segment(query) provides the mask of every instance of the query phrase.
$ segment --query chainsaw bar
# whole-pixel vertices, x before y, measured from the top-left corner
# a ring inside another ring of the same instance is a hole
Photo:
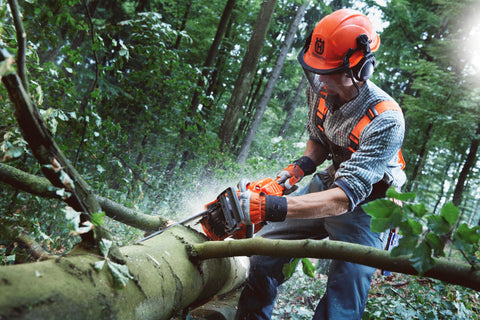
[[[217,200],[208,205],[206,210],[185,219],[177,222],[153,233],[135,242],[137,244],[160,234],[172,227],[185,224],[186,223],[199,218],[216,219],[220,219],[221,230],[216,230],[223,235],[228,235],[232,234],[240,229],[240,224],[244,219],[245,217],[240,205],[236,191],[231,186],[222,192],[217,198]]]
[[[151,238],[160,234],[172,227],[189,222],[198,218],[202,217],[207,214],[210,210],[206,210],[199,213],[185,219],[172,224],[163,229],[157,231],[135,242],[135,244],[137,244]]]

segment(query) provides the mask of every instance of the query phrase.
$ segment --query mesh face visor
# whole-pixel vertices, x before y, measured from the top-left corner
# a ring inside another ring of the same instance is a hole
[[[342,63],[339,67],[331,69],[326,70],[322,69],[317,69],[310,66],[305,62],[304,57],[309,47],[310,43],[311,35],[307,40],[305,45],[303,49],[298,53],[297,59],[301,65],[310,85],[316,94],[323,88],[323,82],[320,82],[319,75],[330,75],[345,72],[349,69],[349,64],[347,59],[347,63]]]

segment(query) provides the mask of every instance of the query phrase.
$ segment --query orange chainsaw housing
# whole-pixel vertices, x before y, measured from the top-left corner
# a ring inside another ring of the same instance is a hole
[[[267,195],[281,196],[283,195],[284,187],[278,184],[277,181],[270,178],[264,178],[247,184],[246,188],[252,192],[259,193],[263,193]],[[202,219],[200,222],[204,231],[208,238],[216,241],[223,240],[228,237],[231,237],[235,239],[243,239],[247,237],[247,226],[243,224],[240,224],[240,228],[234,232],[230,234],[226,234],[220,237],[215,233],[211,225],[209,224],[207,219]],[[254,233],[258,232],[259,230],[263,228],[264,224],[263,222],[254,225]],[[215,200],[204,206],[207,208],[219,200]],[[237,195],[239,192],[237,190]]]

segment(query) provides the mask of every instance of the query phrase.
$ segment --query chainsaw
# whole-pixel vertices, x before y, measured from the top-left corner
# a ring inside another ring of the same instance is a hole
[[[238,192],[242,192],[249,191],[257,193],[264,193],[268,195],[282,196],[284,191],[284,187],[278,184],[277,181],[270,178],[266,178],[251,183],[245,180],[240,181],[238,187],[240,191],[236,191],[230,187],[221,192],[216,199],[205,206],[206,210],[173,224],[163,229],[153,233],[144,238],[137,241],[139,243],[155,236],[163,232],[172,227],[198,219],[207,237],[212,240],[222,240],[228,237],[236,239],[250,238],[264,226],[264,222],[252,225],[250,221],[249,213],[242,210],[238,196]]]

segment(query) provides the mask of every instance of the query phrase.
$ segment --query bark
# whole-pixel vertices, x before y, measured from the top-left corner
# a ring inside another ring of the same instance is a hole
[[[208,242],[193,245],[188,248],[190,256],[195,259],[208,259],[235,256],[266,255],[270,256],[303,257],[341,260],[406,274],[419,275],[407,256],[391,257],[390,252],[361,245],[337,241],[325,240],[272,240],[259,237],[253,239],[219,242]],[[460,262],[456,262],[445,259],[435,259],[435,266],[422,276],[436,279],[470,288],[480,292],[480,270],[474,270],[471,265]]]
[[[300,5],[287,33],[286,38],[281,47],[280,52],[266,86],[258,103],[252,123],[249,127],[247,134],[243,141],[237,161],[241,165],[245,164],[252,144],[255,137],[272,94],[277,80],[278,80],[286,58],[295,37],[296,32],[301,21],[305,13],[306,5]]]
[[[225,113],[218,135],[220,139],[222,149],[229,145],[234,135],[235,129],[245,101],[249,89],[254,78],[255,69],[263,47],[264,42],[276,4],[277,0],[265,0],[262,3],[246,53],[244,57],[238,77],[236,81],[234,90]]]
[[[112,276],[105,265],[101,272],[93,268],[94,263],[104,259],[85,251],[75,252],[57,259],[34,263],[0,267],[0,319],[8,319],[167,319],[190,308],[197,302],[207,300],[215,295],[224,293],[236,288],[244,281],[247,269],[240,259],[215,259],[197,262],[190,262],[184,244],[204,242],[204,237],[192,230],[182,227],[176,227],[140,244],[121,248],[132,278],[121,291],[112,289]]]
[[[469,173],[475,165],[476,156],[478,151],[480,139],[479,140],[480,130],[480,122],[479,122],[475,133],[475,137],[471,140],[470,150],[464,163],[461,171],[458,178],[456,186],[454,191],[452,203],[456,206],[460,206],[462,199],[464,187]]]
[[[13,167],[0,163],[0,181],[10,185],[15,188],[41,197],[54,199],[65,200],[66,198],[62,189],[53,186],[48,179],[29,174]],[[155,231],[165,227],[168,220],[160,216],[154,216],[145,214],[123,206],[109,199],[96,195],[96,199],[107,216],[117,221],[145,231]]]

